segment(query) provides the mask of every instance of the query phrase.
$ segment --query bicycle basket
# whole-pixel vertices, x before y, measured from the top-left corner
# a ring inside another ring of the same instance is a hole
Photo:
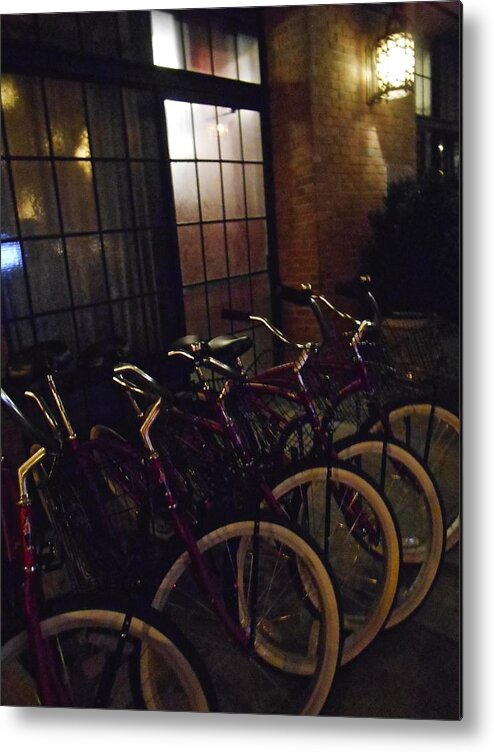
[[[115,590],[127,587],[135,575],[136,558],[142,546],[144,536],[149,537],[151,516],[149,484],[137,457],[116,459],[96,441],[84,446],[76,459],[70,457],[56,460],[52,466],[40,466],[34,474],[35,484],[47,517],[62,549],[66,574],[73,591]]]
[[[367,366],[382,374],[386,373],[404,383],[419,384],[430,382],[440,371],[443,354],[441,348],[441,320],[435,316],[409,315],[405,314],[384,319],[380,327],[370,329],[366,338],[359,346],[359,351]]]

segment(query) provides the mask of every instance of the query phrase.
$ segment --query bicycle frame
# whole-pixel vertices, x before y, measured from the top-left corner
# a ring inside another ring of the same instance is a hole
[[[173,475],[173,468],[164,461],[156,451],[150,438],[150,429],[161,411],[161,397],[153,402],[145,414],[140,430],[141,439],[146,450],[146,463],[151,472],[151,478],[161,490],[164,506],[176,535],[183,543],[191,559],[198,582],[226,629],[241,649],[247,650],[253,647],[255,636],[255,630],[251,628],[248,633],[233,620],[226,610],[214,587],[214,577],[208,570],[199,550],[195,537],[188,521],[180,508],[179,501],[172,492],[168,480],[169,476]],[[48,375],[48,384],[64,426],[66,435],[64,446],[72,453],[84,473],[86,462],[90,461],[87,449],[98,448],[108,451],[112,457],[128,461],[130,457],[135,456],[135,448],[127,442],[125,444],[106,438],[92,439],[86,444],[79,441],[66,412],[53,377]],[[134,498],[137,504],[141,503],[149,490],[143,485],[139,494],[134,485],[130,486],[124,474],[120,472],[117,479],[125,494]],[[50,427],[58,426],[58,422],[41,399],[32,393],[28,393],[41,410]],[[126,369],[144,374],[134,366],[121,365],[114,370],[121,375]]]
[[[22,569],[22,608],[30,651],[33,658],[35,680],[41,703],[45,706],[54,707],[67,707],[70,703],[66,690],[55,668],[56,663],[51,646],[43,637],[41,629],[40,602],[41,602],[40,567],[33,538],[35,526],[32,513],[32,503],[28,493],[27,480],[34,467],[40,463],[46,454],[46,449],[40,448],[37,452],[20,465],[17,471],[17,484],[14,478],[14,472],[2,462],[2,506],[5,510],[2,514],[2,542],[5,548],[8,565],[13,567],[18,566]],[[16,530],[13,515],[9,514],[15,507],[17,511]],[[15,540],[20,540],[20,557],[16,552]]]

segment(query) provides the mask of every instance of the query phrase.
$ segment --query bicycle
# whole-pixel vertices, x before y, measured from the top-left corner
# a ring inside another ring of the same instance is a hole
[[[349,283],[342,283],[336,286],[337,293],[351,297],[364,298],[373,312],[373,320],[360,320],[337,308],[324,295],[317,293],[308,284],[297,288],[280,286],[280,296],[288,302],[311,309],[320,327],[322,342],[318,366],[320,376],[324,381],[326,404],[331,403],[332,417],[346,434],[358,431],[359,435],[383,435],[400,440],[426,463],[435,479],[442,497],[446,530],[446,551],[458,544],[460,533],[459,502],[460,424],[456,400],[449,396],[450,383],[444,380],[444,369],[437,354],[441,323],[437,317],[402,313],[384,320],[370,288],[370,278],[365,275]],[[344,323],[346,332],[340,334],[330,321],[334,318]]]
[[[297,512],[294,499],[297,488],[300,493],[307,487],[306,478],[284,489],[283,493],[268,482],[262,455],[256,452],[234,409],[238,394],[247,388],[241,373],[226,363],[225,359],[235,359],[251,345],[248,338],[219,337],[214,357],[200,344],[190,338],[177,344],[191,344],[191,349],[177,349],[170,351],[171,356],[180,356],[192,365],[202,385],[206,384],[202,371],[206,366],[225,380],[219,396],[211,388],[198,392],[194,410],[189,402],[180,409],[176,401],[167,415],[166,426],[160,426],[160,453],[171,455],[193,488],[205,486],[204,477],[218,494],[218,485],[228,492],[228,484],[217,482],[218,476],[227,474],[231,485],[241,488],[259,489],[265,505],[279,517],[301,523],[300,508],[307,508],[307,500],[301,501]],[[373,482],[355,468],[349,468],[333,460],[321,470],[328,482],[324,502],[331,511],[326,517],[328,525],[324,536],[318,534],[317,540],[336,577],[343,604],[345,636],[341,663],[349,661],[367,647],[386,622],[395,598],[400,562],[400,551],[394,518],[385,500]],[[129,386],[117,375],[115,381],[128,390]],[[292,474],[289,465],[285,470],[285,478]],[[200,504],[208,506],[207,497]],[[139,414],[139,406],[134,403],[134,408]],[[330,530],[329,517],[334,519]],[[314,531],[306,527],[311,535]]]
[[[160,592],[151,605],[174,615],[189,637],[193,620],[190,603],[200,604],[199,614],[207,614],[211,628],[203,621],[196,647],[203,648],[202,658],[221,692],[221,710],[251,712],[254,697],[258,712],[297,712],[316,715],[326,700],[339,662],[340,650],[340,627],[339,604],[332,578],[319,553],[308,540],[281,520],[271,521],[262,514],[212,522],[209,531],[195,529],[189,516],[181,507],[181,480],[173,465],[157,455],[150,437],[151,428],[160,413],[163,393],[151,391],[149,382],[145,382],[146,393],[153,400],[139,430],[145,452],[136,463],[136,447],[109,433],[76,446],[74,430],[63,416],[63,403],[57,391],[55,401],[65,426],[66,442],[77,450],[74,456],[99,463],[102,484],[113,501],[119,497],[125,507],[130,498],[139,509],[143,498],[151,498],[152,506],[159,506],[174,533],[174,538],[164,542],[169,550],[166,561],[155,563],[153,580],[149,575],[142,587],[150,602],[155,591]],[[262,626],[268,623],[267,613],[274,617],[280,608],[283,618],[277,633],[263,634]],[[246,667],[251,671],[242,688],[237,672],[235,692],[230,691],[232,672]],[[39,396],[36,402],[50,424],[56,423],[52,414],[50,422]],[[122,365],[118,372],[138,373],[133,367]],[[229,662],[218,664],[228,652]],[[148,670],[144,657],[140,668]],[[190,606],[184,609],[185,598]],[[51,388],[56,389],[52,378]]]
[[[21,614],[25,627],[2,644],[2,705],[64,707],[207,711],[215,709],[215,701],[202,664],[189,643],[175,626],[166,621],[162,615],[129,602],[106,597],[87,599],[80,598],[48,603],[42,594],[41,564],[36,537],[37,526],[28,483],[34,469],[38,467],[48,453],[60,451],[58,443],[35,428],[2,388],[2,403],[30,438],[44,444],[18,467],[16,484],[13,471],[2,462],[2,550],[6,553],[3,565],[8,571],[8,579],[19,583],[13,593],[21,595]]]
[[[232,320],[263,325],[282,342],[298,349],[299,357],[295,363],[288,363],[246,379],[239,357],[250,342],[244,338],[223,336],[202,344],[190,336],[176,344],[195,348],[196,357],[201,350],[214,353],[215,358],[228,357],[224,349],[229,348],[229,360],[235,363],[244,377],[241,384],[233,392],[233,413],[257,449],[257,464],[270,462],[278,468],[287,454],[290,460],[289,479],[280,483],[272,482],[274,495],[283,499],[283,506],[302,509],[302,502],[294,503],[294,496],[304,488],[304,509],[311,508],[310,516],[306,510],[304,524],[324,548],[325,530],[324,500],[325,496],[325,477],[321,462],[349,461],[373,479],[383,491],[395,514],[402,544],[403,557],[396,599],[385,625],[389,628],[403,621],[424,601],[434,583],[442,558],[444,547],[444,527],[441,503],[434,480],[421,460],[402,444],[391,440],[346,440],[333,447],[331,434],[321,422],[316,400],[321,391],[318,387],[318,372],[314,365],[315,346],[292,343],[264,317],[225,309],[222,317]],[[208,379],[199,367],[199,380],[208,395]],[[342,661],[349,660],[351,640],[349,640]],[[346,514],[347,525],[356,524],[349,510]],[[338,578],[344,582],[347,574],[342,568]],[[339,512],[345,519],[345,504],[341,503]],[[369,536],[373,525],[368,519],[366,525]],[[358,539],[358,527],[353,529],[353,537]],[[347,609],[346,623],[351,625]]]

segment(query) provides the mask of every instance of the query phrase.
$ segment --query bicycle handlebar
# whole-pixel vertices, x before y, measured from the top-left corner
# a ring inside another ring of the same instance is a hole
[[[278,339],[284,343],[297,349],[301,349],[306,350],[312,347],[312,343],[302,344],[291,340],[265,317],[258,315],[233,309],[223,309],[222,316],[225,319],[235,321],[250,322],[254,324],[258,323],[264,326]]]
[[[340,282],[335,285],[335,293],[344,297],[355,299],[364,299],[370,306],[373,312],[374,318],[374,323],[378,325],[381,323],[383,317],[379,307],[375,298],[371,291],[371,279],[370,275],[359,275],[359,276],[345,282]]]
[[[2,388],[1,391],[1,401],[5,406],[9,413],[20,426],[23,432],[35,443],[39,444],[51,453],[59,453],[61,445],[61,440],[54,435],[50,436],[41,429],[31,423],[18,406]]]
[[[299,306],[310,306],[312,299],[313,293],[310,283],[302,284],[300,288],[295,288],[282,284],[278,285],[278,292],[281,299]]]
[[[236,309],[226,309],[226,308],[222,310],[222,318],[226,320],[241,322],[250,322],[252,314],[249,312],[243,311]]]

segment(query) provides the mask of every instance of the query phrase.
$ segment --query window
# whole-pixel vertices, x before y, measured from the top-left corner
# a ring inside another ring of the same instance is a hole
[[[431,71],[431,57],[430,50],[427,44],[417,41],[415,48],[416,61],[415,82],[416,114],[427,117],[431,116],[432,108]]]
[[[128,339],[137,357],[156,351],[163,339],[160,312],[160,283],[156,268],[158,253],[166,253],[163,194],[158,166],[158,138],[153,116],[153,100],[148,92],[99,84],[40,77],[3,74],[2,97],[4,123],[2,159],[2,287],[4,306],[4,322],[14,350],[43,339],[62,338],[75,353],[98,339],[118,333]]]
[[[206,339],[226,331],[229,326],[221,317],[222,308],[229,307],[269,314],[269,280],[267,270],[267,233],[260,114],[256,111],[166,100],[165,108],[182,273],[186,328]],[[256,335],[257,350],[267,345],[260,330]]]
[[[417,44],[416,67],[417,159],[418,173],[433,172],[441,174],[458,172],[460,160],[459,139],[459,90],[460,80],[458,43],[445,38],[440,38],[430,42],[423,40]]]
[[[256,34],[250,34],[240,30],[227,13],[201,12],[172,13],[165,11],[151,11],[153,54],[153,62],[158,66],[185,70],[258,84],[261,83],[258,40]]]
[[[3,328],[10,349],[16,350],[44,339],[62,338],[75,353],[102,337],[118,334],[129,340],[134,356],[141,360],[161,355],[165,346],[187,328],[208,336],[230,329],[229,323],[220,319],[222,305],[252,308],[270,315],[270,287],[267,268],[267,221],[261,136],[261,110],[264,100],[260,79],[257,11],[250,9],[224,9],[206,11],[73,13],[9,15],[2,18],[3,61],[2,94],[2,286]],[[211,76],[206,94],[203,73]]]

